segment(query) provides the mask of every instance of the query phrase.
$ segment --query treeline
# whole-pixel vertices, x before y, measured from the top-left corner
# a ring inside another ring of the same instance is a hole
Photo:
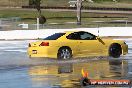
[[[17,7],[25,6],[29,5],[29,0],[0,0],[0,6],[8,6],[11,7],[9,6],[13,7],[11,6],[16,7],[19,6]],[[75,0],[41,0],[41,5],[44,6],[58,6],[56,7],[61,6],[69,6],[69,3],[67,2],[72,1],[77,1]],[[98,3],[107,2],[111,2],[115,1],[123,3],[128,3],[128,4],[132,3],[132,0],[91,0],[94,2]],[[84,0],[84,3],[86,1],[87,2],[90,0]]]

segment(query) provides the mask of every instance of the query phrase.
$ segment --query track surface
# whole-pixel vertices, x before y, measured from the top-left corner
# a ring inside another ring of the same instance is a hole
[[[69,60],[70,61],[60,61],[52,59],[38,59],[40,58],[34,59],[29,59],[26,53],[26,51],[28,43],[33,41],[35,40],[17,41],[0,41],[0,67],[0,88],[66,88],[64,87],[73,88],[80,88],[80,84],[78,80],[81,78],[81,70],[82,68],[87,71],[89,72],[89,78],[94,79],[132,79],[132,39],[125,39],[127,44],[129,45],[129,54],[125,56],[123,56],[117,60],[107,57],[95,57],[85,58],[81,59],[81,58]]]

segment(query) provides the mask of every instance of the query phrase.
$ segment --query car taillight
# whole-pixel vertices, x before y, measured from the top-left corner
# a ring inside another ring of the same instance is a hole
[[[43,42],[39,45],[42,46],[49,46],[49,42]]]
[[[31,47],[31,44],[29,43],[28,47]]]

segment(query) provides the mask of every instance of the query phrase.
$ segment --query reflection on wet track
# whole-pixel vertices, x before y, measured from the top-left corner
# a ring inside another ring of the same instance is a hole
[[[52,59],[42,59],[38,58],[34,59],[30,59],[27,57],[26,50],[28,42],[31,42],[31,40],[29,41],[1,41],[0,46],[1,51],[0,52],[1,57],[0,58],[0,88],[81,88],[79,80],[81,77],[81,70],[82,68],[89,73],[89,78],[92,79],[132,79],[132,53],[132,40],[128,40],[126,41],[129,46],[129,54],[125,56],[123,56],[117,60],[109,57],[96,57],[82,58],[84,59],[79,58],[66,61],[60,61]]]
[[[79,80],[81,77],[81,69],[83,68],[84,70],[89,72],[89,78],[92,79],[126,79],[127,74],[128,72],[128,68],[127,70],[128,63],[125,61],[117,61],[109,60],[111,61],[105,60],[100,60],[102,61],[97,61],[82,63],[77,63],[71,64],[73,63],[67,64],[50,65],[33,66],[28,68],[28,73],[31,77],[31,78],[35,85],[36,85],[41,82],[42,84],[45,83],[52,85],[56,85],[57,87],[57,84],[61,85],[61,87],[75,87],[75,86],[79,87],[80,85]],[[46,80],[48,79],[49,81]],[[38,81],[39,79],[39,83]]]

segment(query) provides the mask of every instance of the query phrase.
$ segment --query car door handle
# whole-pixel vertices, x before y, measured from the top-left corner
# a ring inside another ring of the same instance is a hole
[[[84,42],[79,42],[82,43]]]

